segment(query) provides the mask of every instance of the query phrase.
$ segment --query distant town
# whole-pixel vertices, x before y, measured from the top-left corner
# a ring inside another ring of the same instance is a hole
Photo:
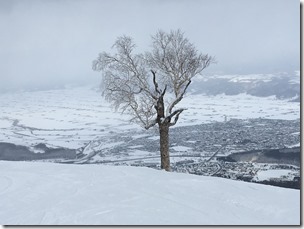
[[[172,171],[233,179],[300,189],[300,120],[289,120],[267,119],[257,118],[259,119],[232,119],[221,122],[172,128],[170,134],[170,154]],[[146,131],[113,132],[106,136],[101,137],[78,149],[51,148],[42,142],[32,147],[41,153],[34,153],[30,148],[0,141],[0,160],[26,161],[46,161],[64,163],[125,165],[149,167],[160,169],[159,138],[157,129]],[[259,178],[264,171],[275,171],[269,178]],[[89,150],[90,143],[93,147]]]

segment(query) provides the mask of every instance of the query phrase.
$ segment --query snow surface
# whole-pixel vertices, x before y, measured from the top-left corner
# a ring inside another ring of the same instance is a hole
[[[270,225],[300,225],[300,190],[295,190],[212,177],[208,177],[168,172],[146,168],[115,166],[89,165],[73,165],[31,162],[10,162],[0,161],[0,224],[5,225]]]
[[[276,170],[266,170],[258,171],[254,178],[254,180],[262,181],[264,180],[268,180],[272,178],[279,178],[283,176],[287,176],[289,175],[291,171],[289,170],[278,169]]]
[[[181,152],[185,152],[192,151],[192,148],[184,146],[174,146],[170,148],[173,149],[176,151]]]
[[[223,94],[214,96],[208,96],[200,94],[196,95],[189,94],[177,106],[189,108],[180,116],[178,123],[179,126],[184,126],[195,125],[205,123],[209,123],[217,121],[221,122],[232,119],[243,119],[260,118],[275,119],[294,120],[300,118],[300,103],[288,102],[288,100],[280,100],[275,98],[275,96],[263,97],[257,97],[246,94],[241,94],[232,96],[228,96]]]
[[[0,94],[0,106],[2,109],[0,115],[0,141],[29,146],[42,142],[52,147],[64,147],[76,149],[84,146],[97,136],[106,136],[116,132],[122,132],[134,129],[141,129],[137,125],[129,123],[130,117],[114,111],[109,104],[101,96],[101,92],[91,87],[87,86],[83,87],[69,88],[57,90],[26,92],[20,92]]]

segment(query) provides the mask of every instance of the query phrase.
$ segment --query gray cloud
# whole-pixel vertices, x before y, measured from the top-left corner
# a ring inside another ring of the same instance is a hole
[[[107,0],[50,0],[46,1],[38,0],[0,0],[0,89],[6,87],[24,87],[30,85],[37,85],[78,82],[78,83],[93,82],[98,82],[99,74],[91,70],[91,63],[98,53],[105,50],[109,50],[117,36],[124,34],[132,36],[138,45],[139,51],[149,48],[150,36],[160,29],[167,30],[180,28],[193,43],[203,52],[216,56],[218,64],[208,68],[209,72],[236,73],[260,73],[278,71],[293,71],[299,69],[300,45],[300,6],[299,1],[293,0],[179,0]]]

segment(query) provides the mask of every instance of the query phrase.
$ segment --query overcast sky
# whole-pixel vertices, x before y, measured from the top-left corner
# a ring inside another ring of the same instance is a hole
[[[218,63],[209,68],[206,73],[234,74],[279,72],[300,70],[300,5],[298,0],[132,0],[0,0],[0,89],[14,87],[25,87],[31,85],[41,85],[57,83],[88,82],[97,82],[101,74],[91,70],[91,64],[100,51],[108,51],[117,37],[124,34],[132,36],[137,44],[139,51],[149,49],[150,36],[160,29],[167,31],[180,28],[190,40],[204,53],[216,56]]]

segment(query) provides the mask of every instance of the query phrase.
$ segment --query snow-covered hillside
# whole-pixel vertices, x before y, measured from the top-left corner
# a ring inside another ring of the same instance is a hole
[[[5,225],[154,225],[274,225],[300,225],[300,191],[218,178],[166,172],[147,168],[116,166],[90,165],[68,165],[49,163],[27,162],[8,162],[0,161],[0,224]]]
[[[201,93],[209,95],[216,95],[220,94],[233,95],[237,95],[243,93],[255,96],[262,97],[274,96],[277,98],[284,99],[282,98],[288,99],[299,102],[300,90],[300,75],[299,71],[295,71],[288,73],[284,72],[271,74],[265,74],[225,75],[211,75],[199,76],[194,79],[194,83],[190,85],[190,90],[192,93],[199,94]]]

